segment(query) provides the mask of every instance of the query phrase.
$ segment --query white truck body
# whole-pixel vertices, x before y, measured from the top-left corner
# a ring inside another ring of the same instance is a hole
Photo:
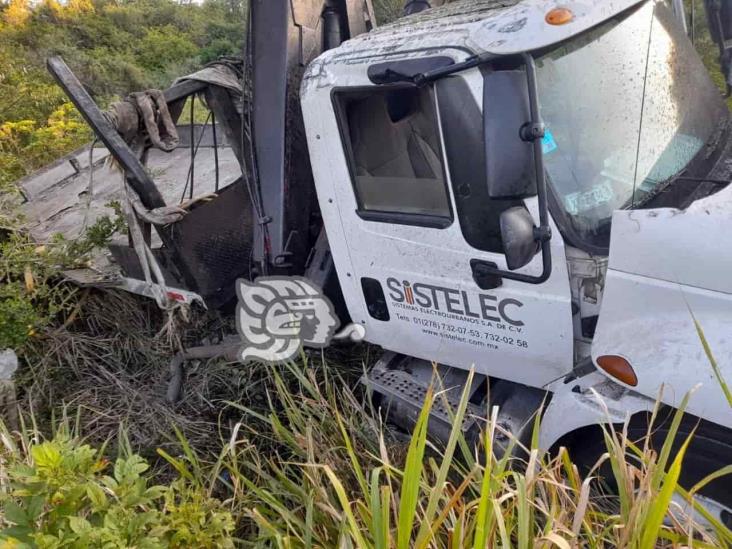
[[[558,5],[552,1],[501,2],[480,0],[459,2],[418,14],[351,40],[315,59],[304,77],[301,95],[313,171],[324,223],[351,319],[366,326],[366,339],[386,349],[534,387],[550,389],[555,396],[546,414],[542,440],[546,447],[571,430],[603,419],[604,409],[592,403],[591,390],[613,386],[615,390],[599,390],[613,401],[614,419],[652,406],[659,394],[668,405],[678,405],[687,392],[701,384],[688,409],[695,415],[732,428],[732,412],[694,326],[697,319],[719,364],[721,376],[732,381],[732,249],[724,239],[732,229],[732,192],[728,189],[682,210],[671,208],[615,211],[609,253],[581,252],[568,241],[553,214],[551,246],[553,269],[547,282],[534,285],[507,279],[498,287],[487,290],[479,288],[471,271],[471,260],[487,261],[507,270],[505,254],[477,249],[467,241],[456,213],[459,209],[450,161],[446,159],[445,124],[441,114],[439,89],[435,99],[441,159],[449,202],[449,219],[440,227],[368,219],[354,190],[354,170],[350,169],[335,97],[344,90],[373,90],[368,67],[379,63],[444,56],[458,63],[476,54],[506,55],[548,49],[630,10],[654,10],[654,3],[635,0],[563,3],[574,15],[567,25],[549,25],[545,16]],[[639,378],[636,387],[625,386],[615,378],[610,383],[599,372],[585,379],[579,392],[562,382],[582,359],[609,354],[625,357]],[[385,295],[389,320],[374,319],[364,298],[364,278],[378,281]],[[459,74],[481,107],[484,78],[479,67]],[[578,314],[593,307],[598,318],[594,337],[582,334]],[[539,253],[518,272],[537,275],[543,270]],[[537,197],[522,200],[538,225]]]

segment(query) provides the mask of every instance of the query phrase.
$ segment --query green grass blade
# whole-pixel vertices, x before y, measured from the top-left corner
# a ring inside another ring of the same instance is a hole
[[[349,434],[345,427],[340,413],[336,410],[335,414],[338,425],[339,426],[352,468],[364,496],[368,494],[369,490],[367,482],[362,468],[357,455],[355,451]]]
[[[432,534],[432,521],[436,513],[438,505],[445,492],[444,487],[448,474],[453,466],[454,455],[459,439],[464,438],[462,427],[468,404],[474,374],[471,369],[464,387],[457,410],[452,418],[452,428],[435,481],[434,489],[431,491],[424,517],[422,519],[415,546],[419,549],[424,549],[427,545]]]
[[[726,466],[719,470],[709,475],[700,481],[691,489],[691,493],[696,493],[698,492],[711,482],[716,480],[724,476],[732,475],[732,464]]]
[[[386,516],[387,522],[384,521],[384,510],[382,507],[382,497],[380,479],[381,467],[378,467],[371,472],[370,499],[371,529],[376,549],[388,549],[388,512]],[[388,509],[388,500],[386,503]]]
[[[350,536],[355,540],[357,547],[366,549],[370,546],[363,537],[361,530],[351,508],[351,505],[344,487],[333,471],[327,465],[322,467],[328,477],[335,491],[346,517],[347,522],[350,529]]]
[[[433,397],[433,392],[431,387],[426,396],[425,402],[416,424],[408,450],[400,495],[397,538],[397,549],[409,549],[412,535],[412,531],[416,514],[418,499],[423,468],[423,460],[426,443],[429,418]]]
[[[672,448],[692,392],[688,392],[684,397],[679,408],[675,411],[673,419],[667,435],[658,457],[657,466],[652,477],[652,487],[654,491],[658,491],[664,478],[667,465]]]
[[[516,483],[516,493],[518,516],[518,549],[531,549],[532,545],[530,541],[531,522],[532,520],[531,505],[529,499],[531,495],[527,486],[526,479],[523,475],[514,474],[514,478]]]
[[[641,539],[641,549],[654,549],[656,545],[663,522],[666,515],[674,493],[676,491],[684,457],[693,436],[693,432],[685,441],[664,478],[662,487],[658,495],[652,502],[643,527],[644,530]]]
[[[692,312],[690,311],[698,335],[703,347],[708,360],[713,370],[719,384],[723,392],[730,407],[732,407],[732,391],[726,382],[723,376],[702,328],[700,324]]]
[[[473,543],[473,549],[482,549],[486,547],[487,536],[492,524],[493,514],[490,512],[489,507],[493,498],[492,488],[492,466],[493,460],[492,445],[498,413],[498,407],[493,407],[490,422],[485,434],[485,442],[486,462],[481,485],[481,489],[476,518],[475,533]]]

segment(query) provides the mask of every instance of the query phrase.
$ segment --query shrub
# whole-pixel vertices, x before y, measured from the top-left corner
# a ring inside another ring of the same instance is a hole
[[[196,548],[233,547],[232,535],[234,522],[230,512],[198,486],[180,477],[167,486],[150,485],[147,461],[135,454],[119,457],[113,465],[104,458],[101,452],[61,432],[48,441],[31,445],[25,453],[10,443],[7,432],[2,453],[3,491],[2,497],[4,530],[0,531],[0,539],[13,546],[53,548],[60,547],[150,548],[165,547]]]

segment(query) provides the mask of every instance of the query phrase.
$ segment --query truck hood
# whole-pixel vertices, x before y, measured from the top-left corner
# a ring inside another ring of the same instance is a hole
[[[724,190],[694,202],[684,210],[668,208],[616,211],[613,216],[610,248],[609,269],[698,288],[732,294],[732,217],[732,185],[728,185]]]
[[[616,212],[613,218],[609,261],[600,316],[592,345],[592,359],[607,355],[619,355],[629,361],[637,375],[636,391],[654,400],[660,395],[663,402],[677,407],[685,395],[696,388],[696,393],[689,403],[688,411],[697,416],[732,427],[732,413],[697,330],[697,322],[711,351],[719,362],[719,375],[724,379],[732,379],[732,337],[732,243],[732,185],[715,194],[696,202],[684,210],[666,208]]]

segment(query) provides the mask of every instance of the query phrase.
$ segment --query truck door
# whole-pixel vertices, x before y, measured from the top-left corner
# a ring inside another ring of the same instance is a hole
[[[482,271],[489,264],[506,270],[499,220],[502,211],[514,206],[527,207],[538,225],[537,199],[490,199],[486,184],[487,154],[501,149],[495,142],[485,150],[482,109],[484,76],[476,70],[420,88],[409,86],[388,86],[336,89],[332,95],[344,150],[326,151],[318,144],[313,156],[315,165],[326,154],[330,157],[332,189],[322,184],[323,174],[316,173],[321,203],[336,201],[338,220],[324,207],[324,217],[346,301],[353,320],[366,325],[367,340],[394,351],[455,366],[539,387],[569,372],[573,364],[573,338],[570,293],[563,242],[555,227],[551,246],[554,268],[549,281],[536,285],[488,276]],[[543,271],[539,254],[519,272],[538,276]],[[486,102],[493,111],[516,110],[515,106]],[[506,128],[511,137],[518,135],[520,124]],[[496,101],[523,101],[522,96],[496,98]],[[516,170],[531,170],[531,166],[516,166]]]

